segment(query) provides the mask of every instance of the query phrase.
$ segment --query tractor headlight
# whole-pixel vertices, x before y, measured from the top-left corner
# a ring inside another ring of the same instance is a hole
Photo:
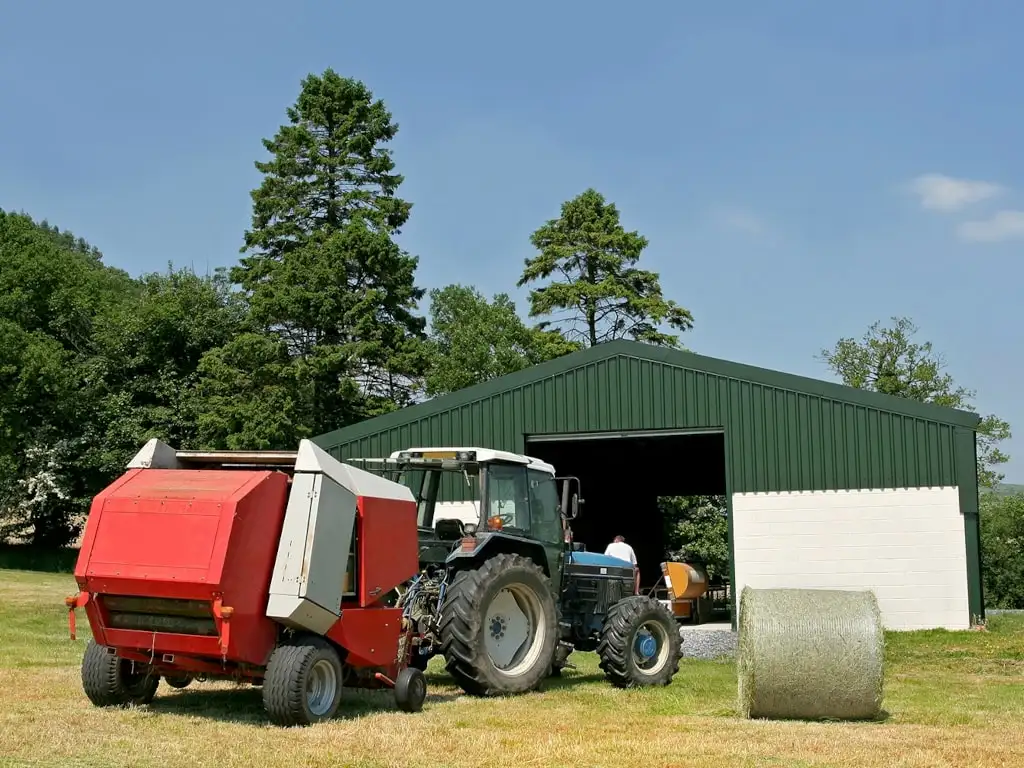
[[[457,460],[461,462],[476,462],[476,451],[459,451],[457,454]]]

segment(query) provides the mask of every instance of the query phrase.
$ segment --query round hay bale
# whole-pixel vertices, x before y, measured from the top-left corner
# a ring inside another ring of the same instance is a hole
[[[738,690],[741,715],[751,718],[856,720],[877,718],[881,711],[884,668],[884,631],[876,597],[871,591],[796,589],[756,589],[744,587],[740,601],[738,649]]]

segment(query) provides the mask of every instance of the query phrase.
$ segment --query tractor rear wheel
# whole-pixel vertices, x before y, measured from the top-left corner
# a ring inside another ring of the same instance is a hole
[[[644,596],[631,596],[613,604],[603,624],[597,649],[601,668],[610,682],[617,687],[625,688],[668,685],[678,670],[681,653],[681,638],[675,618],[662,604],[652,598]]]
[[[262,689],[264,707],[273,723],[281,726],[308,725],[332,718],[338,710],[342,691],[343,667],[337,651],[328,643],[317,638],[304,638],[290,644],[279,645],[272,653],[265,674]]]
[[[136,665],[130,661],[121,659],[108,648],[91,639],[88,644],[82,661],[81,676],[84,691],[91,702],[97,707],[124,707],[151,703],[158,687],[160,678],[142,665]]]
[[[483,562],[477,569],[461,571],[455,575],[440,611],[440,648],[446,659],[448,672],[467,694],[479,696],[520,693],[534,689],[547,677],[551,667],[558,636],[557,614],[550,582],[540,567],[529,558],[512,554],[500,554]]]

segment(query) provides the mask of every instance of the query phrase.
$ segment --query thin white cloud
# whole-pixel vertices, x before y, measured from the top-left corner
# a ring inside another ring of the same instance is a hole
[[[757,235],[765,234],[768,229],[766,221],[761,217],[751,211],[742,208],[730,207],[717,210],[715,214],[715,218],[719,225],[723,228],[748,234]]]
[[[963,240],[982,243],[993,243],[1024,238],[1024,211],[1018,210],[1000,210],[987,219],[963,222],[958,228],[958,235]]]
[[[945,175],[932,173],[919,176],[910,183],[910,191],[917,196],[923,209],[945,212],[955,212],[970,206],[996,197],[1005,191],[1001,185],[985,181],[953,178]]]

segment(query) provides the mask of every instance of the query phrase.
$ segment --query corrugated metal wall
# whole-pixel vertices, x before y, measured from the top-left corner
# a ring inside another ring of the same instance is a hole
[[[957,475],[954,457],[954,426],[729,377],[631,357],[616,357],[597,361],[346,442],[323,446],[340,458],[382,456],[411,445],[476,445],[523,452],[525,434],[696,428],[726,428],[731,492],[927,486],[955,484]]]

